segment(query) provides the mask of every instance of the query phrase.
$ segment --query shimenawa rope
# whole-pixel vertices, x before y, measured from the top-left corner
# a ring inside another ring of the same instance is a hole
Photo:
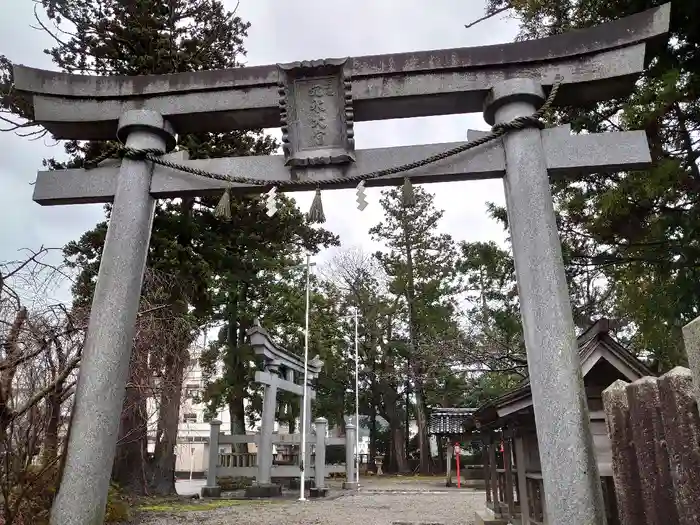
[[[488,143],[501,137],[510,131],[515,131],[533,127],[542,129],[546,126],[541,119],[552,106],[561,84],[561,80],[557,79],[543,105],[532,115],[518,117],[508,122],[494,125],[488,134],[450,149],[414,162],[355,175],[341,176],[323,180],[323,186],[330,186],[370,180],[389,175],[393,175],[422,167],[448,158]],[[285,187],[304,187],[315,188],[316,192],[308,218],[313,222],[325,222],[320,195],[319,181],[305,180],[263,180],[242,176],[220,174],[181,164],[162,158],[165,152],[157,149],[135,149],[120,145],[116,145],[85,165],[85,169],[92,169],[105,160],[116,157],[126,158],[134,160],[147,160],[165,167],[202,177],[233,183],[259,186],[263,188],[279,187],[282,191]],[[226,189],[217,208],[217,215],[230,218],[230,191]],[[410,206],[413,202],[412,186],[409,177],[405,177],[402,194],[405,205]]]

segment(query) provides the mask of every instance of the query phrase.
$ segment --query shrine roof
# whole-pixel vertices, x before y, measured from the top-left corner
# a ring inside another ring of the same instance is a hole
[[[431,410],[429,418],[428,433],[434,435],[457,435],[464,434],[466,430],[466,425],[473,420],[473,415],[476,410],[475,408],[461,407],[453,408],[435,408]]]
[[[596,364],[602,360],[608,362],[630,382],[645,376],[654,376],[653,372],[641,361],[609,334],[613,323],[608,319],[603,318],[594,323],[577,338],[581,367],[584,378],[588,377]],[[532,408],[532,401],[530,380],[526,379],[518,387],[479,407],[475,412],[474,417],[475,427],[480,425],[491,424],[501,418]]]

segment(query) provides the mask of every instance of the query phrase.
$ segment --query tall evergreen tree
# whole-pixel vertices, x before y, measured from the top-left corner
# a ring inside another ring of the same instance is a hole
[[[359,359],[360,409],[361,421],[369,427],[369,461],[371,465],[381,447],[388,455],[384,463],[385,471],[408,472],[405,423],[409,414],[405,401],[406,370],[404,358],[399,351],[406,345],[397,341],[395,336],[401,327],[401,312],[400,297],[390,294],[388,288],[388,277],[376,259],[359,251],[350,249],[340,253],[329,263],[325,277],[341,296],[349,316],[345,317],[341,325],[349,345],[354,340],[354,322],[353,315],[356,307],[358,315],[358,349]],[[345,407],[354,409],[353,403],[348,403],[348,397],[354,397],[354,373],[345,374],[347,384],[343,401]],[[380,417],[390,425],[386,434],[381,432]],[[353,356],[347,356],[346,360],[348,369],[354,367]],[[387,435],[386,443],[380,443],[382,435]]]
[[[564,108],[556,115],[560,122],[570,122],[575,131],[595,132],[640,129],[646,132],[654,165],[648,170],[607,175],[592,174],[576,182],[556,181],[552,187],[574,301],[589,298],[594,306],[587,311],[590,316],[608,313],[624,321],[633,347],[651,353],[655,370],[661,372],[685,361],[682,349],[681,327],[700,313],[700,241],[697,234],[700,229],[698,146],[697,134],[700,127],[700,31],[695,19],[700,3],[696,0],[672,3],[670,38],[666,44],[649,47],[650,63],[630,97],[585,107]],[[602,2],[598,0],[490,0],[490,11],[510,6],[521,24],[521,39],[543,37],[620,18],[663,4],[664,0],[617,0]],[[586,314],[578,317],[585,322]]]
[[[324,230],[311,228],[291,202],[283,201],[273,220],[267,219],[264,208],[236,203],[232,222],[222,224],[214,217],[210,232],[216,232],[206,240],[206,256],[216,280],[214,306],[210,322],[223,323],[218,340],[212,343],[201,357],[209,384],[204,398],[212,412],[227,406],[231,420],[231,433],[244,434],[246,430],[246,400],[254,402],[256,391],[250,387],[254,374],[254,359],[246,340],[246,333],[256,319],[261,320],[266,328],[286,346],[290,345],[290,334],[294,337],[290,350],[297,351],[299,329],[304,326],[305,301],[303,272],[289,268],[302,263],[304,251],[317,252],[320,247],[338,243],[336,237]],[[217,379],[214,374],[219,363],[223,364],[223,376]]]
[[[510,253],[491,242],[461,242],[460,255],[457,267],[464,279],[468,293],[465,302],[465,343],[469,349],[469,358],[466,372],[463,403],[467,406],[477,406],[513,387],[527,375],[527,361],[522,332],[516,281],[513,261]]]
[[[236,302],[248,300],[248,291],[260,265],[266,266],[278,251],[289,253],[303,249],[317,251],[322,246],[338,242],[330,233],[309,227],[302,215],[283,197],[281,212],[271,219],[263,213],[256,199],[242,198],[234,201],[234,220],[225,223],[213,217],[214,200],[210,198],[189,198],[158,202],[148,260],[149,267],[169,276],[174,284],[168,287],[167,304],[173,319],[186,319],[191,326],[211,323],[224,308],[232,336],[227,339],[227,378],[240,389],[241,372],[248,364],[238,353],[241,336],[250,317],[241,314]],[[49,22],[41,23],[57,44],[46,51],[60,70],[71,73],[106,75],[131,75],[162,74],[239,67],[249,25],[218,0],[140,0],[132,2],[114,1],[40,0]],[[174,493],[174,447],[176,442],[182,377],[194,331],[183,331],[182,337],[166,357],[151,354],[147,357],[148,373],[159,376],[164,385],[160,394],[158,426],[154,459],[146,460],[144,440],[121,440],[113,473],[117,481],[134,492]],[[191,158],[201,158],[270,153],[276,149],[275,141],[260,131],[181,135],[180,146],[188,150]],[[81,273],[74,291],[76,303],[89,305],[108,223],[104,222],[65,249],[66,256]],[[79,167],[105,150],[107,143],[70,141],[65,144],[68,162],[45,161],[50,168]],[[0,59],[3,86],[2,107],[21,117],[31,117],[31,104],[13,94],[8,60]],[[134,415],[122,420],[143,428],[148,422],[143,399],[124,407]],[[240,397],[237,390],[230,403],[237,417]],[[134,429],[122,426],[120,436],[129,436]],[[144,363],[143,359],[134,359],[131,364]]]
[[[434,196],[418,186],[414,191],[414,202],[406,206],[401,189],[389,189],[382,193],[381,204],[385,215],[383,221],[370,230],[373,240],[384,242],[387,250],[376,254],[390,280],[389,292],[401,298],[405,308],[404,355],[407,373],[415,406],[421,472],[428,473],[432,468],[428,438],[426,390],[426,384],[435,373],[435,369],[450,359],[443,351],[452,347],[441,342],[458,339],[458,330],[454,320],[455,304],[455,295],[458,289],[456,279],[456,249],[451,236],[436,231],[443,212],[434,207]]]

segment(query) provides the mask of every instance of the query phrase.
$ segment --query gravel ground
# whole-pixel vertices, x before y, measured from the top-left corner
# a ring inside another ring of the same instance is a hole
[[[273,502],[247,502],[230,507],[202,512],[182,512],[144,516],[141,525],[164,525],[168,524],[193,525],[394,525],[472,525],[475,511],[484,507],[485,497],[484,492],[420,486],[404,483],[369,486],[357,493],[321,500]]]

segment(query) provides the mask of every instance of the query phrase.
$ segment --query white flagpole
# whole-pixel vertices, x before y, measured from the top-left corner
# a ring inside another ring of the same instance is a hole
[[[304,362],[304,372],[303,387],[301,435],[300,464],[304,467],[301,473],[300,488],[300,494],[299,501],[305,501],[305,472],[308,467],[305,463],[306,455],[307,423],[307,404],[308,382],[308,361],[309,339],[309,322],[310,300],[310,254],[306,254],[306,301],[305,324],[305,339]]]
[[[356,432],[355,454],[356,460],[356,481],[359,488],[359,466],[360,462],[359,457],[359,435],[360,431],[359,414],[359,367],[358,322],[358,308],[355,306],[355,386]]]

